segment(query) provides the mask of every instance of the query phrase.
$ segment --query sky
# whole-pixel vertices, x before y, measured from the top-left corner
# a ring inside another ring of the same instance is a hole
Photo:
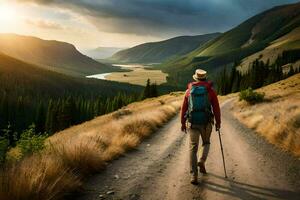
[[[162,40],[181,35],[197,35],[215,32],[224,32],[239,24],[248,18],[260,12],[278,5],[299,2],[295,0],[0,0],[0,32],[5,33],[14,33],[24,35],[30,35],[46,39],[52,39],[71,43],[82,50],[100,47],[130,47],[142,43]]]

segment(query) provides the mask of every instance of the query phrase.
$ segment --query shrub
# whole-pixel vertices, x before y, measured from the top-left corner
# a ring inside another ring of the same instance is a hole
[[[252,104],[259,103],[257,102],[262,102],[264,99],[265,94],[264,93],[260,93],[256,92],[251,88],[249,88],[240,92],[239,97],[240,100],[244,100],[249,103]]]
[[[29,128],[22,133],[18,142],[17,145],[20,149],[23,156],[25,155],[32,154],[38,152],[44,148],[44,142],[47,137],[47,134],[36,134],[35,130],[35,126],[34,124],[30,126],[29,127]]]

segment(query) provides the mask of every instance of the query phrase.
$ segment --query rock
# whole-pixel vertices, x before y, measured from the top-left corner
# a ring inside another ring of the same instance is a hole
[[[105,194],[109,195],[113,195],[115,192],[113,191],[109,191]]]
[[[115,174],[117,175],[114,175],[115,180],[116,179],[119,179],[119,175]]]
[[[148,144],[147,143],[147,147],[150,147],[152,145]]]
[[[99,197],[100,199],[104,199],[105,198],[103,194],[100,194]]]

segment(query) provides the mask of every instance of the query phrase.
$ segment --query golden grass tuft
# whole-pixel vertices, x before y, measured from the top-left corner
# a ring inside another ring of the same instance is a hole
[[[46,155],[35,155],[24,159],[18,163],[14,163],[8,166],[2,171],[0,179],[0,199],[12,200],[16,199],[21,200],[38,200],[45,199],[43,200],[57,199],[61,198],[64,192],[68,192],[73,191],[81,185],[79,178],[74,175],[71,170],[65,166],[62,160],[52,155],[44,154]]]
[[[147,99],[141,102],[132,103],[124,108],[110,114],[98,117],[88,122],[69,128],[54,135],[47,139],[46,148],[40,155],[35,155],[25,158],[19,162],[8,165],[0,174],[0,200],[23,200],[28,199],[37,200],[60,199],[65,194],[79,188],[84,180],[85,175],[101,171],[105,167],[106,163],[123,154],[127,151],[135,148],[143,140],[169,120],[178,112],[181,103],[182,97],[179,93],[175,95],[167,95],[157,98]]]
[[[54,156],[59,158],[63,161],[64,165],[80,174],[84,175],[100,171],[104,167],[105,163],[102,157],[101,151],[101,147],[99,141],[95,140],[88,139],[75,143],[69,142],[62,144],[52,144],[50,151]]]

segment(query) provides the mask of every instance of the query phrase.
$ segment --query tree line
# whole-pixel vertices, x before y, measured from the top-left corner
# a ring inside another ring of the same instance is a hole
[[[102,95],[98,94],[97,95],[77,94],[71,93],[62,95],[57,97],[55,96],[48,98],[42,95],[33,96],[31,95],[25,95],[23,92],[18,95],[16,93],[2,92],[0,96],[0,137],[5,137],[8,139],[10,146],[14,146],[20,138],[22,132],[33,124],[35,128],[35,132],[38,134],[50,135],[56,132],[77,124],[93,119],[95,117],[112,112],[132,102],[159,95],[158,94],[156,83],[152,84],[149,79],[145,88],[141,93],[125,93],[120,91],[114,95],[109,94],[107,90],[108,95],[104,93]]]
[[[257,59],[251,63],[247,72],[243,73],[236,68],[239,64],[237,61],[229,73],[226,68],[221,72],[216,81],[217,85],[217,92],[222,95],[225,95],[229,93],[236,92],[246,89],[250,87],[256,89],[261,87],[281,80],[291,76],[299,72],[299,68],[295,70],[291,65],[289,68],[288,73],[283,73],[282,65],[283,66],[287,64],[293,63],[300,59],[300,49],[293,50],[283,51],[283,53],[277,57],[274,63],[272,65],[268,59],[266,63],[258,59]]]

